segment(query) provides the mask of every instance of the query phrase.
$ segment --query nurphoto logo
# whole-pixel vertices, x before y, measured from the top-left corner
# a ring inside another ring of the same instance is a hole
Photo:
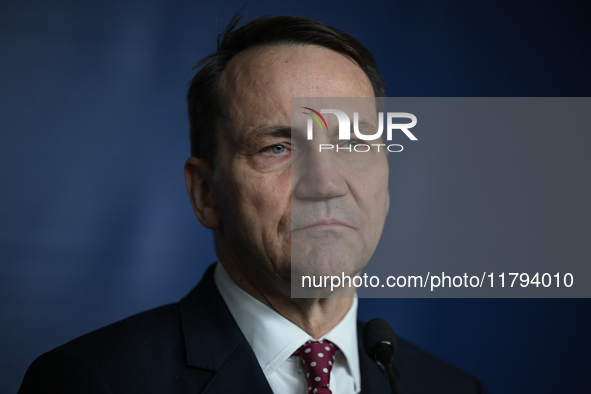
[[[333,114],[337,117],[338,123],[338,130],[339,140],[351,140],[351,122],[349,116],[343,111],[335,109],[322,109],[318,111],[308,107],[301,107],[311,112],[302,112],[310,117],[307,123],[307,140],[313,140],[313,129],[314,121],[317,123],[321,130],[328,131],[328,126],[323,114]],[[411,113],[401,112],[386,112],[386,140],[391,142],[394,130],[400,130],[412,141],[417,141],[417,138],[408,130],[417,125],[417,117]],[[371,149],[370,145],[376,147],[379,152],[381,147],[385,147],[390,152],[401,152],[404,148],[399,144],[370,144],[358,143],[354,145],[344,146],[329,144],[319,144],[319,151],[336,149],[336,151],[345,150],[359,152],[367,152]],[[384,130],[384,116],[383,112],[378,112],[378,130],[372,134],[363,134],[360,130],[360,123],[366,126],[370,123],[363,121],[359,122],[359,112],[353,112],[353,131],[356,138],[362,141],[374,141],[381,138]],[[410,123],[394,123],[394,119],[409,119]]]

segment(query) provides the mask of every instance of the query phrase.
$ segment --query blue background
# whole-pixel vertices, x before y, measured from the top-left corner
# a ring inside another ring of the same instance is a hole
[[[214,49],[215,37],[244,2],[144,1],[59,2],[3,1],[0,11],[0,392],[15,393],[26,369],[36,356],[77,336],[143,310],[178,300],[194,286],[209,263],[215,260],[211,236],[194,218],[185,190],[182,168],[189,151],[185,96],[193,63]],[[357,2],[253,1],[245,9],[246,17],[267,14],[293,14],[311,17],[350,33],[372,50],[387,82],[387,96],[589,96],[591,91],[589,8],[583,3],[488,1],[439,2],[435,1]],[[591,392],[590,300],[361,299],[360,318],[386,317],[397,333],[480,378],[491,393],[556,392]]]

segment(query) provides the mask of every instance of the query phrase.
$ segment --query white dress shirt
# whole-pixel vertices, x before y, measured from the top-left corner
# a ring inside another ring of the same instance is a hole
[[[291,355],[308,340],[314,340],[311,336],[295,324],[247,293],[234,283],[221,264],[217,263],[214,275],[215,282],[228,308],[253,350],[274,394],[308,394],[305,375],[299,357]],[[357,394],[360,390],[360,373],[357,334],[357,298],[354,298],[350,309],[342,320],[329,332],[320,339],[334,343],[338,348],[330,379],[331,391],[336,394]]]

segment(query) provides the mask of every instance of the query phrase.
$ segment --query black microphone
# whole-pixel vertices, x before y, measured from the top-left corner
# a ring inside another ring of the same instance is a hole
[[[365,324],[363,332],[363,343],[366,354],[386,371],[390,385],[393,394],[399,393],[396,381],[396,376],[393,365],[393,359],[397,349],[397,340],[394,332],[390,325],[386,320],[379,318],[374,318]]]

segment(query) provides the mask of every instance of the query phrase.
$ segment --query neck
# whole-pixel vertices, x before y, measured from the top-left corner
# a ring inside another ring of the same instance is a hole
[[[281,296],[276,296],[254,292],[248,292],[253,296],[304,330],[315,339],[319,339],[331,330],[342,320],[349,310],[352,304],[352,298],[288,298]]]
[[[242,265],[233,263],[219,256],[221,263],[232,280],[241,288],[249,294],[275,311],[301,328],[315,339],[319,339],[331,330],[344,318],[351,306],[353,293],[347,298],[291,298],[290,284],[288,280],[282,279],[278,276],[274,276],[278,283],[257,279],[257,275],[253,275],[251,270],[244,269]]]

